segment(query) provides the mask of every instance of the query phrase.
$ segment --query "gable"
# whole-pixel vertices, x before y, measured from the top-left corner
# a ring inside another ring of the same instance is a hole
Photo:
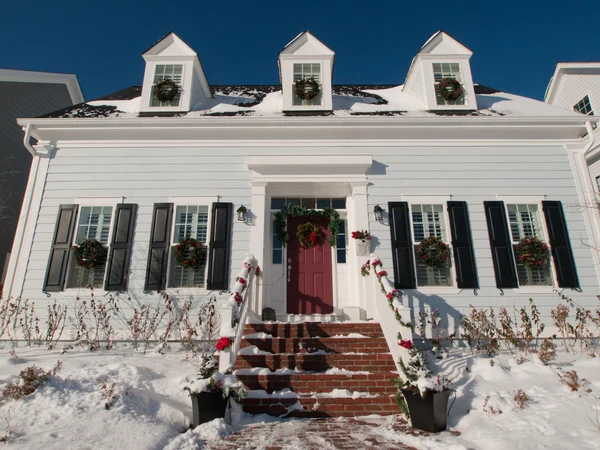
[[[418,53],[420,55],[460,55],[471,56],[473,52],[450,35],[443,31],[438,31],[425,44]]]
[[[316,56],[333,56],[335,53],[312,35],[310,32],[306,31],[299,35],[289,43],[284,48],[280,53],[280,55],[297,55],[301,56],[305,55]]]
[[[174,56],[178,57],[185,56],[196,56],[196,52],[175,34],[172,31],[144,53],[142,57],[153,56],[164,56],[162,57]]]

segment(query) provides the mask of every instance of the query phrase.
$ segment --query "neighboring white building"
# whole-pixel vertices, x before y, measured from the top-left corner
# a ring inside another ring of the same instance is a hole
[[[6,69],[0,69],[0,292],[7,268],[8,259],[13,243],[13,239],[17,226],[19,212],[25,191],[32,160],[31,155],[23,151],[22,132],[15,120],[19,117],[32,117],[52,112],[84,101],[76,76],[72,74],[53,73]]]
[[[157,300],[150,291],[162,290],[201,301],[213,291],[230,289],[246,253],[254,253],[263,271],[262,286],[252,308],[259,317],[262,308],[272,307],[280,320],[373,318],[373,295],[365,289],[360,270],[368,256],[357,256],[356,241],[350,238],[351,230],[369,229],[373,236],[372,247],[412,310],[439,309],[446,325],[453,330],[470,305],[481,307],[520,306],[533,297],[548,324],[550,309],[560,301],[557,291],[572,297],[582,306],[596,306],[599,284],[593,252],[587,244],[590,216],[579,207],[585,200],[584,188],[572,171],[580,170],[578,156],[588,144],[586,125],[591,118],[541,102],[474,84],[469,61],[473,52],[444,32],[437,32],[414,57],[403,86],[332,86],[335,53],[306,31],[289,43],[279,54],[280,86],[209,86],[197,54],[172,33],[145,52],[144,84],[46,117],[18,119],[27,136],[38,140],[18,237],[18,246],[10,263],[6,287],[8,296],[34,299],[38,308],[50,301],[71,302],[91,284],[101,296],[105,291],[122,292],[141,303]],[[333,208],[342,218],[336,247],[327,243],[326,221],[319,222],[322,244],[302,251],[297,242],[297,227],[309,220],[288,218],[289,246],[282,245],[273,216],[287,203],[313,210]],[[109,261],[93,272],[75,265],[70,247],[85,237],[98,240],[109,247]],[[514,247],[522,238],[535,236],[550,244],[549,266],[530,270],[515,257]],[[184,235],[208,245],[208,262],[190,270],[178,265],[172,249]],[[449,262],[438,267],[428,267],[415,252],[416,246],[430,234],[451,246]],[[166,78],[182,88],[171,101],[155,97],[154,84]],[[242,205],[249,210],[243,222],[234,216]],[[438,85],[442,80],[452,88],[442,97]],[[383,209],[382,220],[375,220],[376,205]]]
[[[577,168],[574,172],[578,177],[583,188],[585,198],[581,207],[592,225],[589,241],[584,241],[594,249],[594,256],[598,273],[600,278],[600,130],[597,126],[597,122],[600,118],[600,62],[561,62],[556,65],[555,71],[547,88],[544,101],[549,104],[553,105],[588,116],[589,121],[587,125],[588,130],[584,148],[574,151],[574,157],[577,162]]]

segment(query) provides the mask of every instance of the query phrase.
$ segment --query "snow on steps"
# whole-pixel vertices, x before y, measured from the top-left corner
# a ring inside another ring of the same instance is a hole
[[[247,324],[244,331],[245,337],[241,343],[242,351],[236,359],[235,374],[251,393],[244,401],[244,409],[250,413],[266,413],[278,416],[282,415],[306,417],[357,416],[375,414],[386,415],[399,413],[394,396],[396,391],[389,380],[397,376],[395,366],[379,324],[370,322],[307,323],[277,323]],[[350,394],[343,398],[337,394],[343,389]]]

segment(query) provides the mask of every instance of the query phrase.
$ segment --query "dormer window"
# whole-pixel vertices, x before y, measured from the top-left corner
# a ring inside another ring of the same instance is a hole
[[[168,107],[179,106],[181,98],[182,75],[183,71],[183,65],[178,65],[171,64],[167,65],[156,65],[154,79],[154,83],[168,79],[173,81],[178,85],[180,89],[174,99],[170,101],[161,101],[154,95],[151,96],[150,105],[152,107]]]
[[[448,78],[456,80],[462,85],[463,81],[461,75],[459,63],[433,63],[434,81],[435,87],[436,101],[437,105],[464,105],[465,99],[464,94],[455,100],[449,100],[445,99],[440,95],[439,84],[442,80]]]
[[[140,115],[143,116],[179,114],[191,111],[192,107],[212,97],[212,93],[200,61],[197,54],[183,41],[173,33],[169,33],[144,53],[143,57],[146,63],[140,105]]]
[[[304,99],[294,91],[293,105],[298,106],[305,106],[320,105],[322,104],[321,73],[321,64],[317,63],[296,63],[293,65],[294,79],[294,84],[293,88],[295,91],[297,82],[312,79],[319,85],[319,93],[311,99]],[[305,88],[306,89],[311,87],[307,84]]]
[[[573,106],[573,110],[582,114],[589,115],[594,115],[593,110],[591,104],[590,99],[588,95],[585,96],[585,97],[581,99],[578,103]]]

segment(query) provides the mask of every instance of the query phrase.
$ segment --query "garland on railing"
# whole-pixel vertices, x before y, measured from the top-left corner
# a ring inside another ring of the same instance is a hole
[[[414,327],[412,323],[408,323],[403,321],[400,313],[399,312],[398,306],[402,306],[399,299],[402,295],[402,293],[396,289],[387,290],[385,285],[392,286],[387,277],[388,273],[384,270],[380,259],[377,258],[372,261],[368,260],[361,268],[361,276],[367,276],[373,271],[377,278],[381,287],[382,292],[388,301],[389,307],[394,311],[396,320],[403,326],[412,330]],[[400,333],[397,339],[401,338]],[[383,281],[387,281],[386,285]]]

